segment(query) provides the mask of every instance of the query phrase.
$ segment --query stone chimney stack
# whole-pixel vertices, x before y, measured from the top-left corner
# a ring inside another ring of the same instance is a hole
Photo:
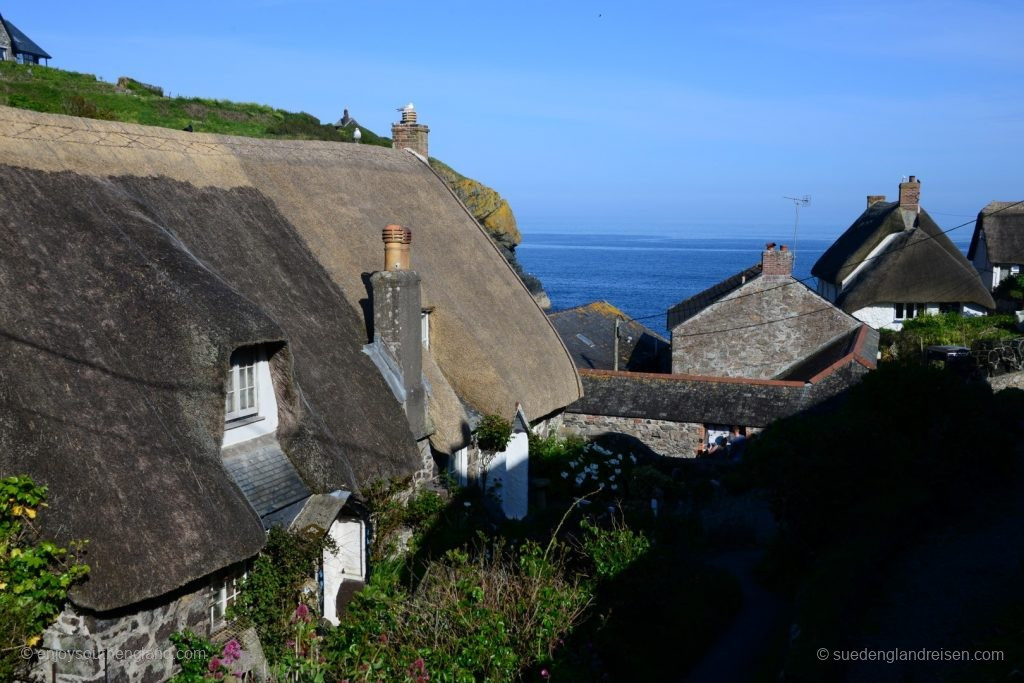
[[[397,363],[401,376],[403,403],[410,427],[415,437],[420,439],[428,435],[425,394],[422,377],[421,279],[417,272],[408,269],[412,235],[410,231],[396,225],[387,225],[382,235],[385,246],[385,270],[373,273],[370,278],[372,302],[374,339],[382,344]]]
[[[428,157],[428,141],[429,127],[417,122],[417,114],[411,102],[401,110],[401,121],[392,125],[393,148],[400,149],[408,148],[426,158]]]
[[[899,208],[910,211],[918,214],[920,210],[920,193],[921,183],[915,176],[911,175],[908,181],[899,183]]]
[[[762,276],[788,276],[792,274],[793,260],[793,254],[786,245],[782,245],[779,249],[775,249],[775,243],[768,243],[762,255]]]
[[[886,195],[867,195],[867,207],[871,207],[872,205],[877,203],[886,201]]]

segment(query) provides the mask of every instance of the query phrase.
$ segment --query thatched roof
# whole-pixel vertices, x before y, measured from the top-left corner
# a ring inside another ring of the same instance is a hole
[[[668,340],[639,322],[632,320],[622,311],[605,301],[597,301],[547,315],[562,338],[579,369],[614,369],[614,322],[617,317],[620,321],[619,364],[620,369],[639,372],[668,372],[670,368],[670,345]]]
[[[476,410],[511,415],[519,399],[533,417],[551,413],[579,397],[579,379],[564,347],[532,298],[472,218],[424,163],[409,153],[364,145],[229,138],[0,108],[0,201],[5,228],[0,235],[0,278],[5,290],[0,317],[0,475],[26,473],[52,488],[45,531],[60,540],[88,538],[91,575],[72,597],[81,606],[104,611],[158,596],[257,552],[265,541],[259,518],[222,466],[220,444],[223,431],[223,384],[231,350],[267,341],[284,344],[272,369],[281,378],[279,443],[313,493],[355,488],[375,478],[409,472],[419,461],[403,412],[362,347],[367,341],[364,274],[381,268],[380,227],[394,221],[414,229],[413,266],[422,274],[425,303],[434,306],[431,349],[445,381]]]
[[[787,275],[758,275],[672,328],[673,371],[697,375],[767,379],[778,377],[792,366],[817,353],[822,346],[859,327],[859,322],[807,288],[804,284]]]
[[[995,264],[1024,264],[1024,202],[1006,202],[992,201],[978,214],[967,257],[973,261],[980,241],[980,237],[983,233],[989,262]]]
[[[977,272],[923,208],[919,213],[900,208],[898,202],[877,202],[865,210],[861,215],[818,260],[812,269],[812,274],[825,282],[840,283],[848,278],[863,264],[853,280],[846,282],[836,302],[845,311],[852,312],[877,303],[908,302],[937,303],[950,302],[973,303],[985,308],[994,308],[994,302],[982,283]],[[873,250],[881,245],[883,249],[868,260]]]

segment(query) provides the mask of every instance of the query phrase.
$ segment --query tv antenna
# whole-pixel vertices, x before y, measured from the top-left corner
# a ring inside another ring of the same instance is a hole
[[[785,196],[784,199],[792,201],[794,205],[795,213],[794,230],[792,243],[793,261],[795,267],[797,242],[800,208],[809,206],[811,202],[811,198],[808,194],[801,197],[793,197]]]

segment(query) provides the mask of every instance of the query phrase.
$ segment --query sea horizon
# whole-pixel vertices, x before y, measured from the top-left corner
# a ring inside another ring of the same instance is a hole
[[[536,232],[525,234],[516,254],[525,271],[537,277],[543,285],[551,301],[551,311],[564,310],[599,300],[606,301],[659,334],[667,336],[666,321],[667,310],[677,303],[760,261],[766,242],[773,242],[793,249],[795,261],[793,276],[814,291],[817,281],[811,274],[812,266],[835,240],[810,237],[799,239],[795,245],[779,231],[769,233],[767,238],[727,236],[699,237],[668,235],[562,232]],[[966,253],[970,234],[965,240],[950,236],[956,246]]]

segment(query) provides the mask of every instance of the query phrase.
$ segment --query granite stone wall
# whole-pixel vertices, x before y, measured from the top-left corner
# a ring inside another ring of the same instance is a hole
[[[178,670],[174,647],[169,639],[170,635],[185,628],[204,636],[210,636],[210,613],[211,589],[205,584],[170,601],[127,614],[104,616],[79,611],[68,604],[52,626],[47,629],[37,651],[40,660],[35,672],[48,682],[55,676],[60,683],[101,682],[126,683],[131,680],[152,683],[167,680]]]
[[[685,423],[637,417],[620,417],[571,413],[564,413],[562,431],[586,438],[591,438],[608,433],[619,433],[633,436],[661,455],[669,457],[695,457],[701,446],[704,432],[703,425],[699,423]]]

